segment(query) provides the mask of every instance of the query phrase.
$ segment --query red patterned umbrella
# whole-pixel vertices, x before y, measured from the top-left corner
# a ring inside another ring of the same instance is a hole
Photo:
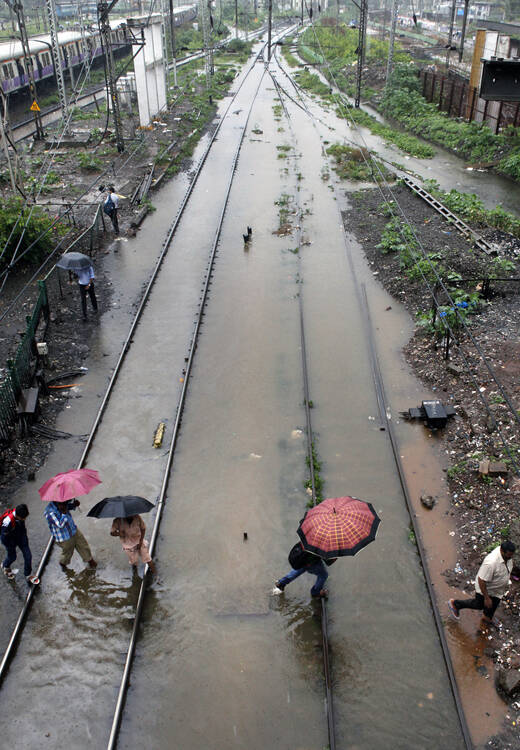
[[[375,539],[380,520],[371,504],[352,497],[328,498],[307,512],[301,522],[297,532],[305,549],[325,559],[335,558],[341,556],[353,556]]]

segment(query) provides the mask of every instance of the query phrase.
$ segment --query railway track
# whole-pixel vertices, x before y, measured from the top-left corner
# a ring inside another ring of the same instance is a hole
[[[167,451],[150,546],[152,556],[157,542],[161,517],[167,498],[168,486],[192,369],[212,279],[222,227],[237,165],[250,114],[264,76],[264,69],[258,81],[231,165],[226,191],[221,197],[221,207],[206,265],[196,319],[184,370],[183,383],[175,411],[172,433]],[[124,361],[132,343],[164,261],[198,178],[224,120],[223,116],[199,164],[177,214],[163,242],[163,248],[127,336],[98,412],[78,466],[82,467],[86,462],[115,385],[122,371]],[[123,713],[147,589],[147,581],[145,575],[139,589],[130,637],[107,745],[108,749],[116,747]],[[311,399],[305,326],[304,295],[300,284],[298,296],[304,397],[306,424],[307,455],[311,475],[312,497],[316,503],[313,449],[313,429],[310,409]],[[321,628],[329,749],[337,750],[331,669],[327,602],[321,598]],[[363,309],[367,327],[367,342],[370,349],[377,398],[380,408],[381,428],[391,434],[391,426],[386,413],[384,390],[373,339],[367,301],[362,285],[358,284],[360,305]],[[0,666],[0,681],[5,676],[24,625],[34,594],[34,589],[30,589]],[[296,136],[291,124],[291,117],[284,100],[284,91],[273,77],[274,84],[295,143]],[[41,576],[49,559],[53,545],[50,539],[36,574]],[[245,81],[257,63],[258,59],[249,69],[226,109],[228,115]],[[298,250],[303,245],[300,226],[297,235]],[[465,740],[463,713],[460,724]],[[296,177],[296,161],[291,169]],[[472,747],[468,738],[465,746]],[[311,114],[302,99],[302,105]],[[406,498],[405,484],[402,489]]]
[[[380,369],[369,305],[365,285],[359,282],[345,231],[341,214],[338,210],[340,224],[343,228],[346,253],[364,323],[366,340],[369,353],[373,382],[378,405],[380,430],[385,431],[388,436],[395,462],[395,466],[414,533],[437,632],[456,709],[462,735],[466,748],[472,750],[474,746],[464,712],[442,620],[428,568],[428,561],[419,526],[412,502],[400,456],[397,438],[388,410],[383,377]],[[326,151],[323,145],[323,140],[316,127],[315,116],[308,107],[306,94],[274,55],[279,69],[293,87],[295,94],[291,94],[281,87],[273,75],[273,81],[287,118],[290,123],[290,115],[283,101],[284,96],[309,115],[322,144],[322,154],[326,159]],[[324,665],[327,688],[327,704],[330,748],[335,748],[333,703],[330,685],[330,672],[326,600],[322,600],[322,622]],[[312,492],[313,502],[316,503],[313,471],[312,428],[308,403],[310,397],[306,361],[302,291],[299,296],[302,337],[302,347],[308,439],[308,461],[311,472]],[[465,225],[459,229],[471,232],[470,228]],[[409,184],[409,188],[416,189],[421,187]]]
[[[77,467],[81,468],[86,464],[114,390],[123,371],[123,366],[151,297],[162,267],[184,213],[189,206],[190,198],[227,116],[235,105],[245,84],[258,64],[263,65],[265,46],[247,70],[227,106],[198,164],[175,217],[162,244],[162,249],[122,347],[111,377],[94,420]],[[180,427],[193,363],[204,315],[204,311],[212,278],[220,235],[234,176],[250,114],[265,73],[264,69],[260,75],[254,94],[248,104],[248,112],[232,162],[225,195],[221,196],[222,205],[214,237],[207,261],[194,329],[185,362],[183,384],[174,412],[173,427],[162,476],[162,480],[150,543],[150,551],[152,555],[155,549]],[[147,588],[146,569],[139,590],[131,633],[107,744],[108,749],[116,747],[125,701]],[[18,616],[0,665],[0,686],[2,685],[12,663],[38,588],[30,587]],[[37,576],[43,579],[45,569],[50,559],[54,543],[50,537],[37,569]]]

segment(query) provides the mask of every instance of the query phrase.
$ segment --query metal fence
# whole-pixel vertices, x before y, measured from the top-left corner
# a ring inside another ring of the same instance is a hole
[[[48,290],[48,281],[53,274],[58,273],[58,284],[60,296],[63,296],[59,271],[55,264],[43,279],[38,281],[38,295],[31,315],[26,317],[26,329],[24,334],[13,358],[8,360],[4,378],[0,384],[0,442],[7,442],[11,439],[12,431],[17,419],[17,404],[22,390],[32,385],[38,364],[38,356],[36,342],[36,335],[43,321],[43,327],[40,332],[45,336],[50,320],[50,308]],[[100,234],[105,228],[101,205],[97,208],[93,221],[63,252],[83,248],[91,256],[95,247],[99,247],[101,241]]]
[[[39,293],[31,316],[27,316],[27,327],[13,359],[8,360],[6,378],[0,386],[0,439],[4,441],[9,440],[10,434],[17,417],[17,402],[22,390],[30,386],[33,380],[37,365],[36,332],[43,317],[45,333],[50,320],[50,311],[46,285],[45,281],[38,281]]]
[[[446,112],[449,116],[461,118],[469,122],[473,121],[487,124],[495,134],[509,125],[517,128],[520,124],[520,103],[503,102],[482,100],[479,96],[479,89],[475,87],[470,87],[469,82],[456,73],[442,73],[426,70],[420,70],[420,77],[422,84],[422,94],[427,101],[437,103],[440,110]]]

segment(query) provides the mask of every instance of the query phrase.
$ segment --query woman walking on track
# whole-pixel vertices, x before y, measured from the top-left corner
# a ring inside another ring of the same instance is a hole
[[[144,539],[146,526],[140,515],[135,515],[125,518],[115,518],[112,524],[110,535],[119,537],[124,551],[125,551],[132,566],[137,566],[139,559],[145,564],[148,564],[152,574],[156,575],[156,567],[148,551],[148,542]]]

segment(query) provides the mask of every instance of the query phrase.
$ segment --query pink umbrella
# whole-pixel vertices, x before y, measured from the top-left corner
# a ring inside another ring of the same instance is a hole
[[[61,473],[46,481],[38,491],[43,501],[48,501],[63,502],[81,495],[87,494],[96,486],[101,483],[97,470],[86,469],[71,470]]]

